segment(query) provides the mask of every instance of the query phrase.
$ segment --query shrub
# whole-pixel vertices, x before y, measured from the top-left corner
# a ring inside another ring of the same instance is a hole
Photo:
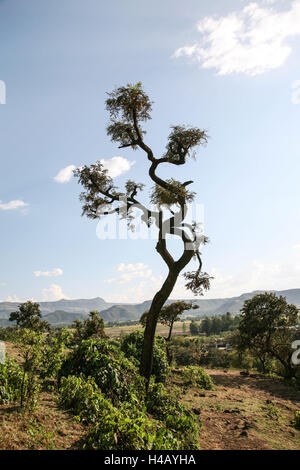
[[[198,431],[195,414],[179,403],[177,399],[168,393],[162,384],[155,384],[151,386],[146,398],[146,404],[147,410],[152,416],[165,424],[167,428],[171,431],[177,439],[179,446],[178,448],[182,450],[187,449],[197,449]],[[199,426],[201,427],[201,422],[199,422]]]
[[[144,391],[144,381],[139,375],[136,366],[125,357],[120,350],[109,344],[106,340],[96,339],[89,339],[81,342],[78,347],[71,351],[63,363],[59,373],[59,377],[71,375],[81,375],[86,378],[91,377],[103,393],[115,403],[136,400],[136,395],[143,397]]]
[[[20,366],[22,370],[22,379],[20,395],[20,406],[32,409],[36,406],[39,393],[41,388],[40,383],[40,375],[42,368],[43,347],[45,340],[45,335],[40,331],[31,330],[26,328],[21,328],[16,330],[15,339],[22,361]]]
[[[74,321],[72,327],[75,329],[72,340],[73,345],[79,344],[81,341],[92,338],[105,338],[104,327],[104,320],[99,317],[99,311],[90,311],[88,317],[83,322],[79,320]]]
[[[156,421],[149,418],[146,413],[137,406],[133,406],[126,403],[121,406],[120,409],[113,408],[99,416],[97,423],[90,430],[87,436],[85,444],[85,449],[104,450],[181,450],[180,443],[171,431],[162,426]]]
[[[212,390],[213,388],[213,382],[211,378],[201,367],[193,366],[187,366],[182,369],[183,371],[183,376],[184,384],[187,385],[191,385],[196,386],[202,389],[208,390]]]
[[[22,370],[20,366],[13,360],[7,360],[5,364],[0,364],[0,404],[7,404],[14,403],[19,400],[20,400],[22,379]]]
[[[162,337],[156,336],[154,342],[153,359],[152,374],[157,382],[164,383],[169,369],[166,351],[166,340]],[[139,365],[142,353],[142,351],[144,336],[143,332],[139,331],[135,331],[131,333],[124,335],[121,340],[121,349],[124,353],[126,357],[132,360],[134,359],[137,365]]]
[[[61,329],[52,331],[45,339],[45,343],[43,349],[43,353],[41,367],[41,375],[43,378],[50,377],[57,379],[61,366],[65,358],[65,352],[71,335],[70,331],[66,328],[61,328]]]
[[[108,410],[99,417],[97,423],[90,431],[87,437],[85,446],[87,449],[108,450],[147,450],[151,449],[155,438],[155,426],[143,412],[126,404],[119,409],[113,408]]]
[[[59,404],[65,408],[70,410],[84,421],[91,423],[96,422],[101,412],[111,410],[113,409],[111,402],[106,399],[95,383],[94,379],[89,378],[85,380],[81,377],[71,376],[62,378],[59,390]]]

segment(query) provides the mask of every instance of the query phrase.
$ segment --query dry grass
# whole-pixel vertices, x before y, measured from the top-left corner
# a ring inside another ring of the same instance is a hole
[[[135,325],[122,326],[106,327],[105,332],[109,337],[114,338],[120,337],[122,334],[126,334],[130,333],[134,331],[142,331],[143,327],[139,324]],[[183,322],[176,322],[174,323],[172,335],[175,336],[181,336],[184,334],[183,329],[183,324],[185,322],[186,334],[189,334],[189,329],[190,321]],[[158,324],[156,330],[156,335],[168,336],[169,328],[159,323]]]
[[[0,406],[0,450],[6,450],[35,449],[33,450],[76,449],[80,448],[81,441],[86,431],[85,427],[76,421],[73,416],[59,408],[56,403],[52,394],[44,392],[41,396],[41,401],[34,412],[26,412],[20,409],[19,406],[5,405]]]

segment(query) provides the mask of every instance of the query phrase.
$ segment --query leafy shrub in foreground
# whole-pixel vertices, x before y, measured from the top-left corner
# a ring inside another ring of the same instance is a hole
[[[187,385],[191,385],[196,386],[202,389],[208,390],[212,390],[213,388],[213,382],[211,378],[201,367],[193,366],[187,366],[182,369],[183,371],[183,376],[184,384]]]
[[[169,369],[166,351],[166,340],[162,337],[156,336],[154,341],[153,360],[152,374],[155,378],[157,382],[164,383]],[[142,353],[142,351],[144,336],[143,332],[139,331],[135,331],[131,333],[124,335],[121,340],[121,349],[124,353],[126,357],[130,359],[134,358],[138,366],[139,365]]]
[[[198,449],[198,444],[197,443],[199,434],[195,416],[193,412],[189,410],[183,405],[179,403],[176,398],[170,395],[162,384],[154,384],[149,391],[146,398],[146,403],[147,411],[156,419],[164,423],[169,430],[172,431],[178,440],[181,450],[190,449]],[[201,422],[199,422],[199,426],[201,427]]]
[[[59,390],[59,404],[65,408],[71,410],[83,420],[89,423],[97,421],[99,414],[113,409],[113,407],[110,401],[106,399],[95,383],[94,379],[88,378],[90,379],[85,380],[81,377],[71,376],[62,378]]]
[[[93,379],[90,378],[86,380],[82,377],[69,376],[62,378],[59,391],[59,402],[61,406],[70,410],[80,418],[83,422],[94,425],[90,428],[85,441],[85,448],[89,449],[108,450],[136,450],[163,449],[167,450],[180,449],[181,442],[174,436],[173,432],[163,427],[156,421],[147,416],[143,404],[123,403],[117,408],[113,406],[110,400],[106,399],[95,383]]]
[[[144,391],[144,381],[139,375],[136,366],[125,357],[120,350],[109,344],[106,340],[94,339],[89,339],[81,342],[74,350],[69,353],[60,370],[60,378],[64,376],[73,375],[77,376],[81,375],[86,378],[90,377],[94,379],[95,383],[104,394],[106,398],[110,398],[114,404],[124,401],[128,401],[137,400],[137,395],[143,399]]]
[[[8,404],[13,403],[20,400],[22,380],[22,376],[23,376],[21,368],[14,360],[7,360],[4,364],[0,364],[0,404]]]
[[[176,450],[180,449],[180,444],[171,431],[163,427],[159,427],[159,423],[150,419],[140,407],[125,403],[118,409],[115,408],[99,416],[97,423],[89,432],[86,441],[85,448],[89,449],[106,450]]]

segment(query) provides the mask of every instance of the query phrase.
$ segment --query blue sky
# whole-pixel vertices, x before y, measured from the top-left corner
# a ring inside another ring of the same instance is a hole
[[[1,154],[0,191],[0,300],[56,300],[60,298],[89,298],[99,296],[114,302],[138,302],[150,298],[159,287],[167,271],[155,248],[155,240],[102,240],[97,237],[97,223],[81,217],[81,209],[78,197],[80,188],[68,169],[103,159],[116,177],[114,182],[121,187],[128,178],[147,183],[146,196],[150,188],[147,174],[148,164],[143,153],[117,148],[105,134],[108,117],[104,104],[107,92],[120,85],[140,81],[154,102],[152,119],[147,126],[147,141],[158,155],[163,153],[170,125],[184,123],[207,129],[210,138],[207,147],[199,149],[196,160],[179,169],[162,168],[162,176],[194,180],[193,190],[197,192],[196,202],[204,206],[204,231],[211,241],[202,251],[205,270],[214,276],[212,288],[206,297],[227,297],[258,289],[284,289],[300,287],[299,185],[300,49],[300,0],[268,0],[254,2],[235,0],[201,2],[194,0],[137,1],[55,0],[1,0],[0,5],[0,81],[6,85],[6,104],[0,104]],[[172,297],[188,297],[181,278]]]

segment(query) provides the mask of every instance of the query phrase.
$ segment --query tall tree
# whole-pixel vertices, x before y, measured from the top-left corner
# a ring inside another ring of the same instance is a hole
[[[286,299],[282,296],[278,297],[273,293],[267,293],[257,295],[245,301],[241,313],[241,317],[238,329],[238,334],[236,341],[239,350],[250,350],[260,361],[264,370],[267,358],[276,359],[281,365],[287,378],[295,375],[295,368],[291,362],[292,350],[292,342],[296,337],[296,331],[295,327],[297,323],[298,309],[295,305],[287,303]]]
[[[110,121],[106,131],[112,141],[118,143],[120,148],[140,149],[144,152],[149,163],[148,174],[154,185],[150,199],[157,207],[157,211],[151,211],[142,204],[137,198],[138,193],[143,190],[144,184],[129,180],[125,183],[125,191],[120,191],[115,186],[112,179],[100,162],[75,170],[75,175],[84,189],[80,196],[83,206],[83,214],[92,219],[96,219],[103,215],[115,213],[132,224],[134,207],[138,207],[141,212],[141,220],[146,223],[148,227],[154,222],[158,229],[158,238],[156,250],[168,267],[168,274],[162,286],[153,298],[146,323],[143,348],[140,367],[140,373],[149,381],[152,368],[154,336],[158,319],[161,309],[170,295],[181,272],[195,256],[199,267],[194,271],[185,273],[186,287],[197,295],[203,295],[203,289],[210,289],[210,278],[208,274],[202,271],[202,263],[199,250],[200,244],[208,241],[206,237],[199,235],[196,222],[190,223],[185,222],[187,211],[187,204],[194,199],[195,194],[186,188],[194,181],[181,182],[171,178],[166,180],[160,177],[157,172],[162,163],[179,166],[184,165],[189,157],[195,156],[195,148],[208,142],[206,131],[198,128],[181,125],[172,126],[168,139],[165,152],[162,156],[156,157],[150,147],[145,141],[146,132],[142,125],[151,118],[152,103],[139,82],[117,88],[107,95],[106,106],[110,116]],[[168,234],[179,237],[183,244],[183,251],[179,259],[174,259],[167,247],[166,238]]]

